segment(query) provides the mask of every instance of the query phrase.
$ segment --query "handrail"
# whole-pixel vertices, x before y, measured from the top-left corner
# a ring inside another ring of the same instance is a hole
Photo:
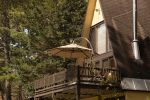
[[[78,70],[80,72],[79,75],[80,82],[87,82],[88,84],[91,83],[93,84],[98,83],[98,84],[103,83],[107,84],[110,83],[115,83],[119,81],[120,81],[120,75],[119,70],[114,67],[115,68],[110,68],[112,67],[108,65],[108,68],[103,66],[103,63],[104,59],[110,59],[108,58],[113,57],[112,54],[112,52],[108,52],[108,53],[99,56],[93,59],[95,61],[99,60],[100,62],[99,67],[97,64],[97,67],[83,66],[85,67],[70,66],[69,68],[57,73],[55,73],[51,75],[49,75],[35,81],[35,86],[34,84],[35,91],[38,90],[51,87],[58,87],[56,86],[66,83],[64,84],[71,83],[76,83],[78,79],[77,76],[78,76],[77,74]],[[86,62],[88,63],[88,59]],[[79,70],[76,69],[79,68]]]
[[[119,81],[119,73],[117,69],[105,68],[94,68],[94,71],[90,70],[92,69],[88,67],[79,67],[80,73],[80,82],[96,83],[100,83],[101,81],[105,81],[105,83],[108,82],[115,82]],[[77,67],[73,68],[70,68],[69,70],[65,70],[54,74],[52,75],[46,76],[43,78],[35,81],[35,87],[34,85],[35,90],[40,89],[46,88],[47,87],[51,87],[56,85],[61,84],[68,82],[74,82],[72,81],[76,82],[77,80]],[[72,69],[72,71],[70,70]],[[73,72],[74,70],[74,74]]]

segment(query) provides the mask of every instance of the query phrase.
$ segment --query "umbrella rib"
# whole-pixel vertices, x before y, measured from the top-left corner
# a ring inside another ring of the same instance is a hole
[[[89,57],[86,53],[81,50],[80,51],[87,57]]]
[[[74,48],[71,52],[70,58],[71,57],[72,59],[72,55],[74,52]]]
[[[57,54],[62,51],[64,50],[60,50],[54,54],[52,55],[57,55]]]

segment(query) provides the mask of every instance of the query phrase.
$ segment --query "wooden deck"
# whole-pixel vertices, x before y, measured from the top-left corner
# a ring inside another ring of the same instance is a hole
[[[86,89],[90,89],[92,90],[91,94],[94,93],[92,89],[96,89],[94,91],[98,89],[103,90],[105,90],[107,86],[114,87],[118,86],[118,84],[120,80],[120,76],[119,71],[115,68],[108,68],[110,67],[104,68],[97,68],[89,67],[71,66],[73,67],[69,67],[69,68],[57,73],[50,75],[42,77],[44,78],[39,79],[34,82],[35,95],[34,96],[35,98],[44,96],[48,95],[63,92],[65,95],[66,93],[67,95],[66,91],[73,94],[77,92],[74,92],[76,91],[70,92],[70,90],[75,90],[76,88],[80,88],[79,91],[80,92],[81,92],[86,95],[91,92],[89,90],[88,93],[85,92]],[[107,58],[112,56],[108,55]],[[84,93],[83,92],[84,90]],[[64,92],[65,91],[65,93]]]

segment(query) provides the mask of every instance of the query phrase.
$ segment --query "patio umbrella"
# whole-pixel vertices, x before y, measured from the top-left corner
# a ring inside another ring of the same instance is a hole
[[[55,56],[59,56],[67,58],[86,58],[91,57],[92,51],[92,49],[87,48],[74,43],[71,43],[71,44],[63,46],[58,47],[51,49],[50,49],[46,51],[47,53]]]

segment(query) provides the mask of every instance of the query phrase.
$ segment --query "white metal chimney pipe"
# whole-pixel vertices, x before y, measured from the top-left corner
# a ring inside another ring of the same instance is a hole
[[[140,52],[139,47],[138,40],[133,40],[132,45],[134,56],[134,57],[136,60],[140,60],[141,59],[140,56]]]
[[[140,57],[140,53],[138,41],[137,36],[137,0],[133,0],[133,40],[132,45],[134,57],[136,60],[142,59]]]

